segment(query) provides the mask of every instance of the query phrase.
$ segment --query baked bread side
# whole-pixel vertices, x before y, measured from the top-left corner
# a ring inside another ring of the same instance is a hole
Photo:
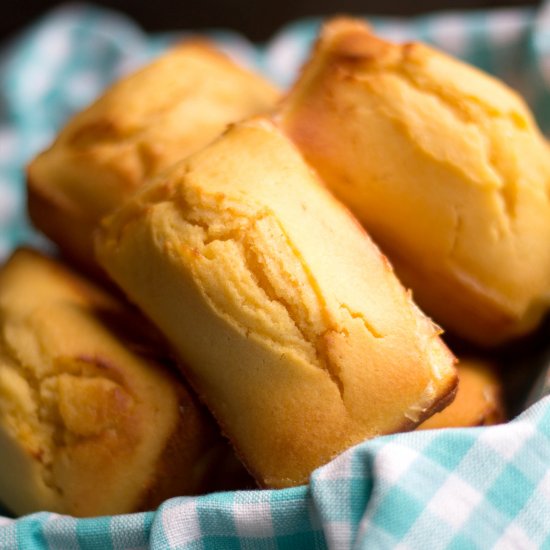
[[[393,44],[374,36],[365,24],[355,20],[340,19],[327,23],[300,78],[283,103],[277,121],[319,173],[328,187],[355,213],[390,260],[404,284],[412,289],[419,306],[443,326],[478,344],[494,345],[529,332],[537,325],[550,303],[550,249],[546,244],[550,238],[550,151],[525,103],[503,83],[421,43]]]
[[[196,494],[209,489],[209,475],[230,452],[209,415],[197,403],[181,380],[167,369],[157,344],[153,345],[138,314],[54,261],[30,250],[18,250],[0,272],[0,454],[3,458],[0,473],[0,493],[3,503],[18,515],[45,510],[80,516],[92,516],[125,513],[157,506],[166,498],[182,494]]]
[[[206,42],[190,41],[174,48],[150,64],[116,83],[88,108],[74,116],[61,131],[52,146],[34,159],[28,167],[28,208],[33,224],[56,243],[71,259],[88,268],[93,265],[92,233],[101,217],[117,206],[149,178],[175,162],[202,148],[221,133],[228,124],[273,108],[279,96],[278,91],[262,77],[239,66]]]
[[[323,188],[291,143],[269,121],[259,118],[236,126],[207,148],[177,166],[135,196],[104,222],[95,245],[100,263],[126,293],[155,322],[185,362],[186,375],[234,445],[244,463],[263,487],[282,487],[306,483],[312,471],[347,448],[370,437],[410,429],[451,400],[456,382],[452,356],[439,337],[440,331],[418,310],[395,276],[391,267],[351,214]]]
[[[484,426],[503,423],[506,419],[502,388],[501,383],[487,362],[477,359],[465,359],[458,362],[457,369],[459,383],[456,396],[452,403],[442,411],[435,414],[420,425],[417,429],[433,429]]]

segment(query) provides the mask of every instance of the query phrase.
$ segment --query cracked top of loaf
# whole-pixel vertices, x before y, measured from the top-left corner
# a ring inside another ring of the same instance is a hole
[[[0,474],[0,494],[5,505],[18,514],[45,510],[84,516],[129,512],[157,505],[168,496],[201,490],[205,455],[218,442],[210,421],[198,407],[180,381],[166,370],[163,358],[139,315],[106,293],[41,254],[20,248],[0,272],[0,453],[3,459]]]
[[[550,151],[525,102],[511,89],[491,76],[420,43],[392,44],[377,37],[359,20],[337,19],[326,23],[311,57],[282,106],[277,121],[319,173],[329,188],[355,213],[392,262],[398,274],[413,291],[421,307],[445,327],[481,344],[495,344],[532,329],[550,303],[550,250],[546,244],[550,238]]]
[[[273,108],[280,94],[275,87],[260,76],[237,65],[205,41],[190,41],[182,43],[140,70],[118,81],[90,106],[74,116],[61,131],[52,146],[34,159],[28,167],[29,208],[34,224],[71,255],[86,265],[92,258],[91,234],[101,217],[117,206],[148,178],[155,175],[175,162],[199,150],[220,134],[228,124]]]
[[[325,190],[289,141],[267,120],[260,118],[237,125],[206,149],[183,162],[134,197],[104,222],[96,247],[101,264],[132,299],[151,317],[186,362],[186,374],[235,446],[245,464],[262,485],[276,487],[306,483],[311,471],[348,447],[370,437],[413,427],[450,399],[456,382],[452,356],[439,338],[440,331],[416,307],[393,273],[392,268],[349,212]]]

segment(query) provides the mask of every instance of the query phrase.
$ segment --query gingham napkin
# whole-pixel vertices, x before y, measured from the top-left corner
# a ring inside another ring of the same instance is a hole
[[[43,549],[113,549],[132,548],[185,549],[384,548],[454,549],[477,548],[550,548],[550,397],[538,401],[526,413],[507,425],[488,428],[414,432],[378,438],[355,447],[313,474],[310,485],[287,490],[235,492],[168,500],[156,512],[82,520],[42,512],[16,520],[0,517],[0,548]],[[24,212],[23,166],[32,155],[48,144],[67,116],[93,99],[107,83],[157,54],[183,33],[148,36],[122,15],[81,5],[61,7],[16,40],[0,54],[0,259],[21,241],[47,246],[29,227]],[[531,104],[543,129],[550,130],[550,2],[539,11],[518,9],[460,14],[442,14],[407,20],[371,18],[380,34],[396,40],[416,38],[431,42],[505,79],[524,94]],[[289,25],[264,47],[253,46],[233,32],[210,33],[229,54],[260,69],[283,85],[288,84],[306,55],[320,21],[310,20]]]
[[[82,520],[45,513],[36,514],[0,525],[0,547],[28,549],[79,549],[100,550],[130,548],[181,549],[286,549],[411,548],[423,550],[489,548],[525,550],[550,547],[550,397],[546,397],[510,424],[495,427],[416,432],[379,438],[355,447],[313,474],[310,485],[291,489],[219,493],[198,498],[186,497],[168,500],[156,512]]]

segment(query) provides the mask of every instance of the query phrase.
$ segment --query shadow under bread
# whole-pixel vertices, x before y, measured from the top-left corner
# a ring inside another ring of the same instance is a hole
[[[503,387],[503,396],[508,417],[512,419],[522,413],[526,408],[537,400],[544,396],[543,385],[546,370],[550,368],[550,315],[547,315],[539,327],[532,333],[522,338],[495,348],[483,348],[470,343],[451,333],[446,331],[443,337],[445,341],[457,356],[472,356],[492,362],[496,367],[496,373],[501,379]]]

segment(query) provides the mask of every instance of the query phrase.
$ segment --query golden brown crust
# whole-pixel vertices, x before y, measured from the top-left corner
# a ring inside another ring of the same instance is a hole
[[[381,245],[391,258],[394,267],[402,283],[409,288],[413,288],[415,301],[422,305],[423,310],[429,312],[439,312],[444,302],[448,311],[452,312],[452,321],[446,320],[446,328],[469,340],[485,346],[495,346],[529,333],[536,328],[547,307],[544,298],[534,301],[521,317],[504,303],[501,296],[493,295],[484,288],[478,287],[467,278],[456,275],[444,265],[430,267],[405,259],[400,252],[395,252],[392,244],[386,246],[381,240]]]
[[[39,228],[53,243],[64,243],[62,246],[63,252],[67,259],[89,273],[97,280],[105,279],[104,273],[94,261],[90,261],[82,252],[89,247],[90,233],[95,227],[95,223],[90,220],[82,220],[82,214],[64,203],[56,197],[48,195],[47,190],[35,184],[27,175],[27,209],[30,219],[35,227]]]
[[[550,304],[550,253],[545,244],[550,237],[550,207],[547,199],[550,177],[550,153],[525,103],[511,90],[493,78],[419,43],[396,45],[377,38],[359,21],[340,19],[327,23],[298,82],[287,96],[276,118],[277,122],[294,141],[331,190],[352,209],[391,260],[404,283],[411,286],[420,305],[445,328],[482,345],[495,345],[533,330]]]
[[[33,251],[19,249],[0,273],[0,449],[4,466],[0,473],[0,488],[4,503],[16,513],[22,514],[42,509],[82,516],[124,513],[155,506],[170,496],[199,493],[211,488],[210,473],[230,451],[208,414],[200,407],[182,382],[166,365],[172,362],[165,357],[158,342],[150,340],[147,324],[120,302],[59,264]],[[13,477],[12,468],[20,469],[21,475]]]
[[[102,216],[117,206],[147,180],[177,161],[200,149],[222,132],[228,124],[254,114],[273,108],[279,94],[275,88],[261,77],[238,66],[205,41],[190,41],[176,47],[143,69],[123,79],[110,88],[92,105],[72,118],[62,130],[53,145],[34,159],[28,167],[28,207],[32,223],[60,246],[67,256],[95,272],[91,236]]]
[[[323,188],[289,141],[268,120],[259,118],[235,126],[221,138],[168,173],[133,198],[105,222],[97,242],[98,258],[113,278],[162,330],[186,364],[187,378],[215,416],[246,465],[263,487],[283,487],[307,482],[310,472],[348,447],[370,437],[399,430],[406,423],[416,425],[454,389],[453,356],[438,338],[439,330],[419,311],[393,275],[392,268],[350,214]]]
[[[219,429],[210,419],[210,415],[185,387],[184,382],[180,381],[181,386],[177,386],[179,397],[180,429],[173,432],[157,462],[154,473],[143,492],[141,503],[135,506],[135,511],[155,510],[164,500],[173,496],[195,495],[224,490],[235,490],[251,487],[253,483],[241,463],[237,461],[226,440],[220,436]]]
[[[453,402],[441,412],[433,416],[421,424],[417,429],[436,429],[458,427],[466,427],[485,426],[497,424],[504,422],[506,417],[502,394],[502,385],[488,364],[480,360],[466,359],[459,362],[458,367],[459,384],[457,396]]]

